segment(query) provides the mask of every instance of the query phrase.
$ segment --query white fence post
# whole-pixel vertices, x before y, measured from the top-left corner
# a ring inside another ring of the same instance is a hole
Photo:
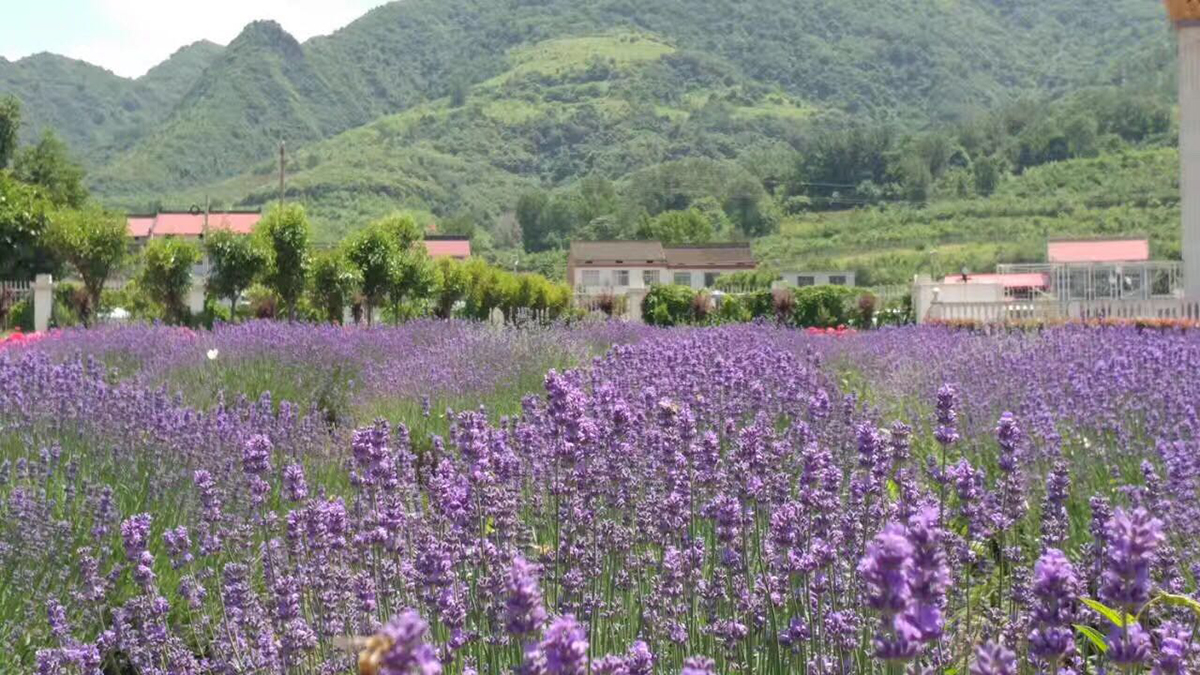
[[[53,290],[54,286],[52,276],[48,274],[40,274],[35,277],[33,288],[33,299],[34,331],[39,332],[44,332],[48,330],[53,306]]]

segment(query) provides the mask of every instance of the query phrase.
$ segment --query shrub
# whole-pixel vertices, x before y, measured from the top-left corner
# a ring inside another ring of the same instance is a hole
[[[724,324],[744,323],[752,321],[754,317],[749,309],[745,300],[738,296],[726,295],[720,301],[717,306],[715,317],[716,322]]]
[[[851,319],[851,301],[857,295],[854,289],[838,286],[816,286],[797,289],[793,292],[795,299],[795,307],[792,314],[792,324],[799,327],[834,327],[848,324]]]
[[[687,325],[693,317],[693,299],[696,293],[690,288],[685,286],[671,285],[656,286],[646,295],[642,307],[643,319],[647,324],[659,326]]]

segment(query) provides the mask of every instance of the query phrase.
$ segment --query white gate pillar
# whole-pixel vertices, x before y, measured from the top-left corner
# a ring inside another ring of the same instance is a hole
[[[34,324],[34,331],[39,332],[44,332],[48,330],[53,306],[53,290],[54,286],[52,276],[48,274],[40,274],[35,277],[32,293]]]

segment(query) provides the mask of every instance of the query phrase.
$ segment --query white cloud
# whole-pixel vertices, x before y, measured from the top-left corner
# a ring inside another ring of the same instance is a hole
[[[225,45],[239,34],[246,24],[259,19],[271,19],[280,23],[290,34],[302,41],[316,35],[328,34],[351,22],[373,7],[384,4],[384,0],[92,0],[107,23],[105,34],[66,49],[66,55],[96,64],[128,77],[140,76],[181,47],[204,38]]]

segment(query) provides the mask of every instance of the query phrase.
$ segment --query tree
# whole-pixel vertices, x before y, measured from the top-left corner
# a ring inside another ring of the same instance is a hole
[[[252,237],[236,234],[230,230],[215,230],[206,236],[204,246],[210,262],[211,268],[207,284],[207,292],[217,298],[226,298],[230,301],[231,319],[235,317],[237,300],[241,295],[265,269],[267,264],[267,255],[261,250]]]
[[[394,213],[377,221],[376,226],[392,239],[397,250],[404,251],[413,247],[423,239],[423,229],[410,214]]]
[[[38,143],[34,146],[25,148],[16,154],[13,164],[13,173],[15,177],[24,182],[40,186],[46,190],[49,197],[55,204],[72,208],[81,208],[87,199],[88,193],[83,181],[85,173],[83,169],[71,159],[67,147],[51,130],[47,129]]]
[[[994,193],[1003,177],[1005,169],[1003,160],[993,155],[976,160],[972,167],[975,190],[980,196],[988,196]]]
[[[372,324],[374,311],[389,293],[393,282],[393,272],[396,266],[395,258],[398,254],[398,249],[395,241],[385,230],[381,222],[376,222],[360,232],[349,240],[346,245],[346,259],[357,269],[365,301],[368,326]]]
[[[0,96],[0,169],[6,168],[16,151],[18,142],[18,133],[21,123],[21,102],[14,95]]]
[[[433,262],[424,246],[418,245],[401,251],[393,258],[392,279],[389,294],[394,313],[398,320],[401,315],[402,305],[406,302],[419,302],[432,296],[436,283],[436,275]]]
[[[297,205],[290,205],[281,209],[276,207],[262,220],[255,234],[260,236],[268,260],[263,284],[275,292],[288,311],[289,318],[294,321],[298,302],[305,289],[311,257],[309,246],[310,236],[310,227],[303,208]]]
[[[61,259],[69,263],[83,282],[89,298],[88,316],[84,317],[85,324],[89,322],[90,314],[99,309],[101,295],[106,282],[125,260],[131,243],[124,218],[95,206],[89,206],[80,210],[65,210],[55,213],[47,232],[47,239],[53,252]]]
[[[650,220],[644,221],[637,231],[637,236],[642,239],[657,240],[665,244],[704,243],[712,241],[715,233],[711,221],[697,209],[693,208],[685,211],[667,211]]]
[[[169,238],[152,239],[144,250],[142,268],[138,277],[138,285],[156,302],[163,306],[166,322],[185,325],[190,317],[186,299],[192,280],[192,268],[201,258],[200,249],[194,244],[184,240]]]
[[[444,319],[450,318],[455,304],[465,296],[469,280],[468,273],[463,264],[451,258],[442,258],[434,262],[435,274],[434,309],[436,317]]]
[[[544,192],[525,193],[517,200],[516,215],[521,232],[523,245],[526,252],[533,252],[544,250],[541,246],[544,236],[542,229],[542,214],[550,200]]]
[[[361,281],[357,270],[346,259],[342,251],[330,251],[316,258],[312,266],[311,297],[313,306],[320,310],[325,319],[331,323],[341,323],[344,316],[344,309],[351,300],[358,289]]]
[[[0,258],[0,279],[28,280],[40,273],[58,274],[59,262],[49,246],[45,236],[48,220],[47,213],[52,210],[52,206],[39,189],[14,180],[5,172],[0,172],[0,249],[5,252]]]

